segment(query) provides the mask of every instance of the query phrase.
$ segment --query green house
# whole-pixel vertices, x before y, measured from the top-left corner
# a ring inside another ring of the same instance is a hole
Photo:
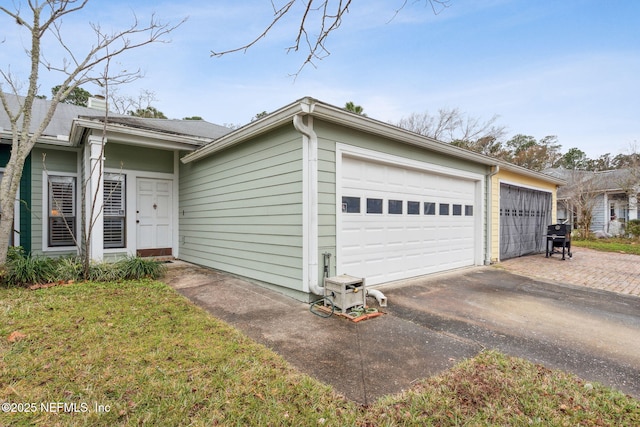
[[[323,277],[345,274],[364,278],[369,286],[493,262],[499,258],[501,242],[508,241],[511,246],[528,238],[527,251],[539,251],[548,222],[555,220],[555,203],[539,205],[539,200],[555,199],[555,190],[564,181],[431,139],[311,98],[303,98],[236,130],[201,121],[147,119],[109,114],[95,109],[60,104],[51,124],[29,158],[16,205],[16,242],[36,254],[55,256],[78,252],[77,235],[92,226],[90,254],[96,260],[117,258],[124,255],[170,256],[247,278],[306,302],[322,292]],[[505,186],[536,197],[509,200],[509,211],[524,213],[509,217],[509,227],[502,227],[501,188]],[[6,117],[0,113],[0,162],[6,162],[10,138]],[[39,100],[39,111],[46,111],[47,101]]]
[[[416,134],[310,98],[304,98],[280,109],[181,158],[179,198],[180,224],[180,259],[234,273],[277,288],[297,298],[306,299],[310,294],[321,294],[322,277],[344,274],[366,278],[367,287],[433,273],[490,263],[499,241],[493,241],[492,210],[498,210],[500,194],[493,185],[497,175],[508,176],[510,185],[516,187],[520,181],[535,198],[512,201],[514,208],[528,215],[511,218],[510,227],[500,227],[514,239],[527,235],[542,244],[548,223],[556,218],[553,203],[548,203],[542,212],[528,204],[537,201],[537,195],[553,198],[560,180]]]

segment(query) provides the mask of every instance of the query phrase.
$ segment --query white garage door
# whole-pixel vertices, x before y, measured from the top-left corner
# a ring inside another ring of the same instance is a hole
[[[358,158],[344,157],[342,162],[340,227],[338,273],[366,278],[367,284],[375,284],[468,266],[475,264],[476,254],[477,225],[476,216],[480,214],[476,201],[477,184],[474,180],[366,160]]]

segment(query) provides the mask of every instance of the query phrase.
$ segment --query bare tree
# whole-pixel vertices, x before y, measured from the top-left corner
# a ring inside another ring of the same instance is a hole
[[[26,6],[15,1],[13,10],[1,5],[0,10],[6,19],[4,25],[12,23],[28,33],[31,43],[27,56],[30,66],[26,94],[22,95],[22,82],[12,74],[9,67],[0,71],[0,99],[11,124],[12,142],[11,155],[6,167],[0,186],[0,264],[4,264],[13,223],[13,208],[25,160],[49,124],[58,105],[76,88],[85,83],[98,82],[100,75],[94,75],[95,69],[106,61],[132,50],[152,43],[166,41],[162,38],[182,24],[184,20],[175,25],[159,22],[154,14],[147,25],[141,24],[135,16],[132,25],[120,31],[104,32],[98,24],[89,24],[96,38],[95,44],[86,52],[78,54],[66,43],[62,33],[62,21],[65,16],[79,11],[85,7],[89,0],[29,0]],[[61,73],[60,90],[54,95],[42,122],[32,124],[32,111],[38,88],[40,66]],[[44,36],[51,35],[65,53],[54,62],[49,61],[41,50]],[[132,81],[140,76],[140,70],[131,72],[123,71],[109,78],[110,83],[124,83]],[[18,99],[17,107],[10,103],[4,91],[6,86]]]
[[[101,160],[90,164],[86,174],[86,178],[81,181],[81,217],[85,219],[80,233],[75,233],[73,225],[65,216],[61,217],[63,224],[77,249],[82,263],[82,277],[88,280],[90,271],[92,236],[97,223],[105,209],[105,204],[97,203],[99,193],[103,192],[104,202],[108,201],[117,189],[116,187],[110,188],[108,192],[104,192],[103,184],[91,187],[92,177],[96,177],[95,181],[102,183],[104,175],[104,164]],[[109,110],[105,108],[104,112],[100,138],[99,158],[104,158],[107,138],[107,128],[109,117]],[[105,93],[105,98],[110,97],[110,84],[109,73],[110,57],[105,62],[105,67],[100,81]],[[52,201],[54,208],[60,212],[64,210],[58,199],[54,197]],[[46,160],[46,153],[43,153],[42,163],[45,174],[49,176]],[[48,179],[49,193],[53,192],[52,184]],[[123,185],[120,181],[118,185]]]
[[[158,100],[154,91],[144,89],[140,91],[137,97],[126,95],[121,95],[118,88],[115,88],[110,91],[110,95],[108,97],[110,106],[115,113],[126,115],[137,115],[136,112],[152,111],[156,109],[151,105]]]
[[[588,171],[563,169],[564,173],[564,177],[567,181],[567,185],[562,187],[559,191],[558,196],[560,202],[564,204],[569,218],[575,218],[574,227],[578,228],[578,233],[583,239],[589,236],[593,218],[594,210],[602,194],[602,175]]]
[[[256,44],[270,33],[284,17],[294,15],[299,23],[297,32],[292,45],[287,48],[287,52],[297,52],[303,47],[309,51],[298,72],[307,64],[315,65],[315,60],[321,60],[330,54],[327,45],[327,40],[330,34],[339,29],[342,23],[343,18],[349,11],[353,0],[288,0],[281,6],[277,6],[272,0],[273,18],[260,34],[247,43],[241,46],[219,51],[211,51],[211,56],[218,57],[236,52],[245,52]],[[436,14],[450,5],[451,0],[422,0],[431,7],[432,11]],[[391,20],[407,5],[408,0],[398,0],[399,6],[392,15]]]
[[[466,115],[457,108],[441,108],[436,115],[432,115],[427,111],[423,113],[414,113],[398,121],[395,125],[404,129],[445,142],[446,142],[484,154],[499,157],[502,152],[502,140],[506,132],[506,127],[495,124],[500,116],[495,115],[490,119],[484,122],[477,118]]]

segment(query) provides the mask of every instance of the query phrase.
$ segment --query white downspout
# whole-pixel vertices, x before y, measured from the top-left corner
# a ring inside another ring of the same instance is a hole
[[[308,175],[307,200],[302,203],[308,203],[308,223],[303,225],[307,228],[307,241],[308,273],[307,282],[309,287],[309,291],[317,295],[324,295],[324,288],[318,284],[319,273],[318,266],[318,153],[318,142],[317,135],[313,129],[313,118],[308,116],[308,125],[304,125],[301,114],[297,114],[293,116],[293,124],[295,129],[303,135],[303,143],[307,145],[308,151],[307,165]]]
[[[496,175],[500,170],[500,166],[496,165],[494,170],[487,175],[487,178],[489,186],[488,192],[489,192],[488,198],[489,210],[489,217],[487,223],[487,250],[485,256],[485,265],[491,265],[492,243],[492,228],[493,219],[492,215],[493,213],[492,205],[493,197],[493,188],[492,177]]]

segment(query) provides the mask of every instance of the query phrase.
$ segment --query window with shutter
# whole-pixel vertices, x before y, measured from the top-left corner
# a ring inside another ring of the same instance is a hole
[[[48,176],[49,192],[49,217],[48,244],[51,247],[64,246],[75,246],[76,224],[76,178],[67,176]]]
[[[104,208],[103,212],[104,222],[104,248],[125,248],[126,217],[125,190],[125,176],[118,174],[105,174],[104,179]]]

